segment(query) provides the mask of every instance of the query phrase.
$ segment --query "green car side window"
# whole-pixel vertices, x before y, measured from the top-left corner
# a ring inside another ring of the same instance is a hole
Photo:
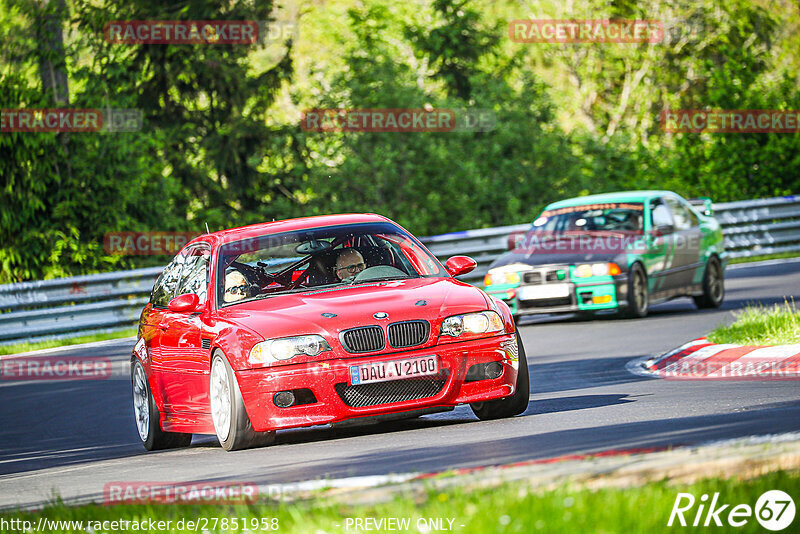
[[[665,227],[674,225],[669,209],[664,204],[660,202],[654,206],[652,212],[652,216],[653,228]]]
[[[694,226],[693,222],[690,215],[690,210],[681,204],[676,198],[666,196],[665,201],[671,211],[674,222],[675,229],[679,231],[688,229]]]

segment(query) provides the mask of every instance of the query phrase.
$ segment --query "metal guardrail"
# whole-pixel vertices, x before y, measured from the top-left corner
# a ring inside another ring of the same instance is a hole
[[[715,217],[722,224],[726,250],[730,258],[748,257],[758,255],[800,251],[800,194],[782,197],[714,204]]]
[[[162,267],[124,271],[4,285],[0,285],[0,309],[6,313],[0,313],[0,343],[39,339],[43,337],[63,337],[98,330],[134,325]],[[800,252],[800,195],[774,198],[713,204],[714,214],[723,227],[726,250],[731,258],[786,252]],[[513,233],[526,231],[530,224],[463,231],[422,238],[422,242],[441,260],[460,254],[472,256],[478,263],[478,268],[461,279],[471,283],[479,283],[494,260],[507,250],[508,236]]]
[[[0,310],[8,312],[0,314],[0,342],[11,340],[21,341],[32,340],[45,336],[52,337],[68,336],[101,329],[110,329],[133,325],[137,320],[158,275],[164,267],[155,267],[65,278],[0,285]]]

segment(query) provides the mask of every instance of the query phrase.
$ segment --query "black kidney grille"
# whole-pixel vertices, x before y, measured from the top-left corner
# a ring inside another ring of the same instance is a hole
[[[528,272],[523,275],[523,281],[528,284],[538,284],[542,283],[542,276],[540,272]]]
[[[436,396],[444,387],[447,380],[447,371],[445,370],[437,376],[414,379],[405,379],[349,386],[345,383],[337,383],[334,387],[337,393],[345,404],[350,407],[365,407],[421,399]]]
[[[430,331],[430,326],[428,322],[423,320],[409,321],[390,324],[388,328],[388,338],[390,346],[394,348],[401,348],[419,345],[427,341]]]
[[[383,349],[385,344],[383,331],[380,326],[369,326],[367,327],[361,327],[343,331],[340,338],[344,349],[348,352],[353,353],[361,353],[377,351]]]

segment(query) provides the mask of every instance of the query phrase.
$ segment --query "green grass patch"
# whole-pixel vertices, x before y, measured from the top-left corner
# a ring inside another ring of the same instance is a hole
[[[192,532],[184,522],[203,520],[206,532],[340,533],[359,532],[348,519],[363,518],[408,520],[409,529],[373,529],[378,532],[387,532],[524,533],[647,533],[668,531],[667,523],[679,492],[693,494],[696,500],[694,507],[684,514],[689,527],[672,526],[678,532],[695,532],[703,529],[691,527],[702,495],[719,494],[718,505],[731,504],[720,518],[724,526],[717,531],[765,532],[753,516],[744,527],[732,528],[726,524],[727,513],[734,505],[745,504],[754,508],[759,496],[769,490],[779,489],[793,496],[800,495],[800,472],[777,471],[751,480],[709,479],[693,484],[652,483],[639,487],[592,490],[564,485],[552,491],[529,490],[523,483],[509,483],[495,488],[470,491],[464,488],[444,491],[429,491],[422,497],[397,497],[391,502],[366,506],[358,506],[317,500],[290,504],[265,504],[232,506],[146,505],[111,506],[89,505],[74,507],[54,504],[36,512],[0,513],[0,527],[11,519],[29,521],[35,526],[41,517],[51,521],[84,521],[81,525],[49,527],[51,532],[90,532]],[[129,524],[124,530],[87,521],[139,521],[165,521],[162,525],[136,529]],[[430,526],[444,526],[449,530],[438,530]],[[177,528],[182,519],[185,528]]]
[[[800,257],[800,252],[785,252],[781,253],[767,254],[762,255],[747,257],[733,258],[729,260],[729,264],[749,263],[753,262],[770,260],[775,259],[782,259]]]
[[[107,332],[75,337],[62,339],[57,339],[38,342],[13,344],[0,346],[0,355],[14,354],[36,350],[80,344],[101,341],[137,336],[137,327],[132,327],[127,329],[111,332]]]
[[[800,343],[800,312],[793,302],[787,302],[784,306],[776,305],[772,307],[756,306],[749,306],[737,314],[736,321],[731,325],[718,327],[708,335],[708,340],[713,343],[726,343],[748,345],[772,345]]]

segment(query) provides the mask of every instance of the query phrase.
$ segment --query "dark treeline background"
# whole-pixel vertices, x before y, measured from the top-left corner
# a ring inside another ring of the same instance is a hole
[[[144,112],[144,128],[132,133],[0,133],[0,245],[1,283],[164,263],[167,258],[109,256],[102,248],[106,232],[159,230],[200,231],[206,221],[212,229],[304,215],[365,211],[385,214],[419,235],[530,221],[545,203],[571,196],[629,188],[662,188],[721,201],[787,194],[800,190],[800,136],[796,134],[665,134],[658,117],[663,109],[800,109],[800,7],[796,1],[756,0],[589,1],[435,0],[288,0],[281,4],[260,0],[192,0],[176,3],[151,0],[0,0],[0,108],[138,108]],[[299,128],[302,110],[313,108],[422,108],[489,108],[497,115],[497,128],[489,132],[429,133],[311,133]],[[103,40],[103,26],[110,20],[274,20],[264,45],[111,45]],[[664,22],[666,38],[658,44],[520,44],[508,39],[508,22],[525,18],[598,18],[653,19]]]

